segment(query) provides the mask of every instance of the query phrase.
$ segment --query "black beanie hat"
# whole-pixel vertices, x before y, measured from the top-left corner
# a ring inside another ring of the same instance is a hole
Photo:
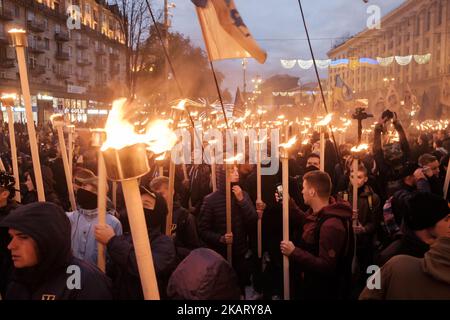
[[[438,222],[447,216],[450,212],[448,204],[443,198],[431,193],[416,193],[409,199],[409,209],[405,216],[405,222],[408,227],[413,230],[423,230],[434,226]]]

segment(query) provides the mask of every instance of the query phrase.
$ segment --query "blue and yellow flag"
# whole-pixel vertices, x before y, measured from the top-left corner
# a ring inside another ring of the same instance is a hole
[[[254,58],[260,63],[264,63],[267,57],[266,51],[262,50],[253,38],[238,11],[233,0],[190,0],[195,4],[205,43],[210,61],[229,59]]]

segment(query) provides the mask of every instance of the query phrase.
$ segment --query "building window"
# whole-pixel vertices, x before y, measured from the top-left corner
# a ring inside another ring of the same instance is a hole
[[[44,19],[43,22],[45,30],[48,30],[48,19]]]
[[[50,59],[48,58],[46,58],[46,68],[49,69],[50,69]]]
[[[430,30],[431,26],[431,11],[429,10],[426,15],[425,30],[427,33]]]
[[[415,34],[416,35],[420,35],[420,26],[421,28],[420,21],[420,17],[419,15],[416,19]]]
[[[437,14],[436,25],[439,26],[442,24],[443,17],[444,5],[443,7],[443,2],[442,0],[439,4],[438,12]]]
[[[50,49],[50,45],[49,44],[50,42],[48,38],[45,38],[44,41],[45,49],[48,50]]]
[[[72,57],[72,47],[70,46],[69,45],[68,50],[69,57]]]
[[[14,10],[15,12],[15,16],[16,18],[20,18],[20,7],[16,5],[15,6]]]

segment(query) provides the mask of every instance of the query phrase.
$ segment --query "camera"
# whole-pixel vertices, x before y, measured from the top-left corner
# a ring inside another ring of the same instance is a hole
[[[361,108],[356,108],[355,112],[352,116],[353,119],[358,120],[365,120],[373,117],[373,115],[366,112],[365,109],[366,108],[359,107]]]
[[[276,187],[276,191],[279,201],[282,201],[283,199],[283,188],[282,184],[278,184]]]

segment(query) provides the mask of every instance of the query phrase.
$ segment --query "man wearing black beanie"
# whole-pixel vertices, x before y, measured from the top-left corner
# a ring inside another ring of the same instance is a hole
[[[422,258],[401,254],[392,258],[368,280],[368,284],[374,284],[374,287],[364,289],[359,298],[361,300],[410,300],[439,299],[446,300],[450,299],[450,210],[446,201],[432,193],[418,193],[410,199],[410,209],[406,217],[405,221],[420,240],[431,247]],[[376,286],[377,279],[380,281]]]
[[[439,231],[435,231],[438,224],[449,215],[449,208],[447,202],[437,195],[430,193],[419,192],[414,194],[408,199],[404,215],[404,233],[401,238],[395,241],[383,251],[380,255],[378,263],[381,266],[394,256],[402,254],[422,258],[429,248],[437,239]]]

